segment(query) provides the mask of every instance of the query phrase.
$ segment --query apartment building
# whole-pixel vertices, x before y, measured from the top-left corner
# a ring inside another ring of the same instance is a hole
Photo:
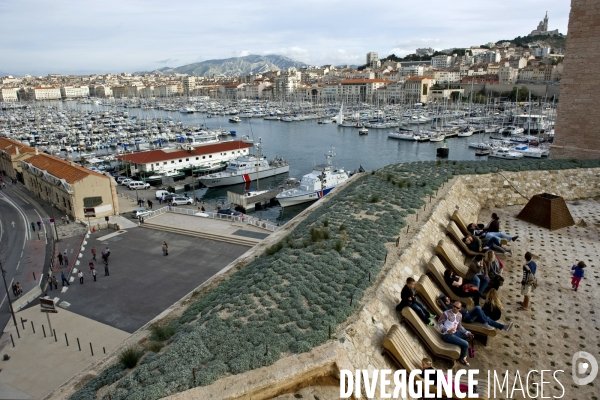
[[[42,85],[26,89],[27,95],[28,100],[50,100],[61,99],[61,93],[60,88],[52,86],[40,86]]]
[[[441,55],[433,57],[432,56],[431,65],[434,69],[445,69],[451,67],[452,63],[452,57],[447,55]]]
[[[430,88],[435,84],[435,80],[431,77],[427,76],[412,76],[408,77],[404,85],[404,89],[407,100],[417,102],[423,103],[428,101],[428,96]]]
[[[60,89],[61,96],[63,99],[70,98],[81,98],[90,96],[90,91],[88,86],[61,86]]]
[[[438,70],[435,70],[430,73],[437,83],[444,84],[453,83],[457,83],[461,81],[461,74],[459,70],[447,69],[442,69]]]
[[[499,66],[498,72],[499,84],[513,84],[517,82],[519,70],[510,66],[510,63],[504,62]]]
[[[19,89],[17,88],[11,88],[7,87],[5,88],[0,88],[0,102],[14,102],[18,101],[18,93]]]

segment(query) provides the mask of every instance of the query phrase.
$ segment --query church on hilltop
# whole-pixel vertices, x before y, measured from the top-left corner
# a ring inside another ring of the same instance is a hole
[[[558,29],[551,31],[548,30],[548,13],[546,10],[546,14],[543,20],[538,24],[537,29],[532,31],[529,35],[530,36],[536,36],[541,35],[550,36],[559,35]]]

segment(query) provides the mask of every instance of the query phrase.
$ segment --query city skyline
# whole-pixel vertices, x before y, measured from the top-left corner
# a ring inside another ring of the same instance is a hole
[[[377,51],[382,58],[393,53],[400,56],[412,53],[419,47],[445,48],[469,46],[526,35],[537,26],[547,9],[550,21],[549,27],[566,34],[569,9],[569,4],[555,0],[549,2],[533,1],[511,1],[493,5],[468,2],[451,6],[441,1],[431,1],[421,7],[408,8],[399,2],[383,1],[372,7],[363,3],[334,1],[324,4],[314,1],[276,4],[260,1],[246,2],[236,1],[226,4],[186,4],[180,1],[166,3],[155,1],[104,2],[101,7],[91,9],[69,0],[48,3],[37,1],[12,2],[1,0],[0,5],[0,46],[3,50],[0,71],[17,75],[44,75],[50,73],[79,74],[149,71],[165,67],[175,67],[201,61],[254,54],[278,54],[312,65],[335,64],[364,64],[366,52]]]

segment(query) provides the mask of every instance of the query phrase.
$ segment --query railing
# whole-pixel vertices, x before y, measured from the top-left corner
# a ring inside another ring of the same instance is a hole
[[[225,214],[221,214],[214,212],[205,212],[207,211],[201,213],[208,215],[204,217],[207,218],[244,223],[250,225],[273,232],[278,231],[279,226],[266,221],[247,216],[248,215],[236,216]],[[194,209],[171,207],[166,206],[153,211],[143,218],[147,220],[168,212],[187,215],[194,215],[198,213],[198,211]]]

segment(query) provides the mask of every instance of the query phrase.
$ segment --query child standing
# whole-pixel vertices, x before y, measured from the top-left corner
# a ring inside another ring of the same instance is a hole
[[[584,269],[586,265],[583,261],[579,261],[576,265],[572,266],[571,271],[572,277],[571,284],[574,291],[577,291],[581,280],[584,276]]]

